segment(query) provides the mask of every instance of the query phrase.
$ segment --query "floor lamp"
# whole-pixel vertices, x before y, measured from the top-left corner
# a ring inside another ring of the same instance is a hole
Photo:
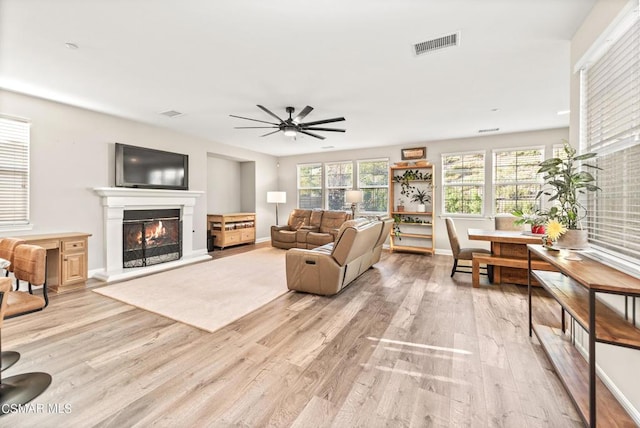
[[[267,202],[270,203],[275,203],[276,205],[276,225],[278,225],[278,203],[286,203],[286,192],[280,191],[268,191],[267,194]]]
[[[356,215],[357,204],[363,201],[363,195],[362,191],[358,190],[347,190],[345,198],[347,203],[351,203],[352,218],[355,219]]]

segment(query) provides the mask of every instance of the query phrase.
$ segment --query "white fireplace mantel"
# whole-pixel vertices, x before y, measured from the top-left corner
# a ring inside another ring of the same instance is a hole
[[[179,266],[211,259],[205,249],[198,252],[193,251],[193,211],[196,201],[205,192],[197,191],[100,187],[93,189],[96,194],[102,197],[102,203],[104,210],[104,238],[105,270],[94,275],[98,279],[106,281],[114,281],[127,279],[160,271]],[[181,209],[182,229],[182,241],[183,254],[180,260],[139,268],[123,268],[122,248],[123,244],[123,231],[122,227],[125,210],[163,209],[177,209]]]

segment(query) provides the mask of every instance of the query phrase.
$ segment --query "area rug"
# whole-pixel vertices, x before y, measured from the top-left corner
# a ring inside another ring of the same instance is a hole
[[[207,262],[199,263],[94,289],[95,292],[151,312],[212,332],[236,320],[262,306],[287,292],[285,269],[285,251],[271,247],[256,250]]]

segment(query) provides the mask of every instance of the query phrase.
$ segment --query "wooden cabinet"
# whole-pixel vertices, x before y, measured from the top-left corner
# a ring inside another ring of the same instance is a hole
[[[208,229],[214,240],[213,245],[217,247],[224,248],[230,246],[248,243],[255,243],[256,236],[255,221],[255,213],[231,213],[229,214],[211,214],[207,216],[208,224]]]
[[[88,238],[91,234],[71,232],[67,233],[22,236],[20,238],[25,240],[29,244],[41,246],[47,250],[47,286],[49,290],[58,293],[69,291],[85,287],[88,276]]]
[[[549,251],[538,245],[528,245],[529,264],[533,256],[538,257],[554,266],[559,272],[542,271],[529,269],[530,279],[536,279],[563,308],[563,324],[560,330],[537,322],[532,314],[531,280],[529,284],[529,336],[534,332],[579,411],[585,424],[593,427],[598,426],[636,426],[633,421],[596,373],[596,342],[640,350],[640,329],[636,326],[635,311],[635,299],[640,296],[640,279],[627,274],[575,252],[569,254],[565,251]],[[588,361],[584,359],[574,345],[575,333],[566,335],[564,319],[565,311],[572,320],[585,330],[588,336]],[[612,309],[595,296],[599,293],[624,296],[625,306],[632,298],[634,311],[630,320],[627,311],[623,315]]]
[[[433,165],[425,166],[408,166],[404,167],[394,166],[390,167],[389,184],[389,210],[395,221],[390,238],[390,251],[405,251],[434,254],[435,250],[434,219],[435,193],[434,195],[433,179],[434,169]],[[429,201],[425,204],[424,211],[420,210],[419,203],[411,199],[420,192],[426,193]]]

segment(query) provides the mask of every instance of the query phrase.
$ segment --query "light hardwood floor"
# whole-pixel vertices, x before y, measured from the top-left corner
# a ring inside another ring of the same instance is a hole
[[[582,426],[575,409],[538,344],[528,336],[526,287],[511,286],[471,287],[471,275],[459,274],[450,279],[451,257],[383,252],[383,259],[337,296],[323,297],[291,292],[213,334],[209,333],[85,290],[51,297],[51,305],[42,312],[6,321],[2,331],[3,349],[19,350],[23,358],[2,376],[39,370],[53,375],[53,385],[34,402],[33,413],[12,414],[0,418],[0,426],[23,427],[158,426],[181,427],[235,426],[436,427],[555,427]],[[547,317],[558,319],[559,309],[549,302]],[[176,297],[188,291],[188,284],[176,284]],[[59,414],[47,408],[58,404]]]

